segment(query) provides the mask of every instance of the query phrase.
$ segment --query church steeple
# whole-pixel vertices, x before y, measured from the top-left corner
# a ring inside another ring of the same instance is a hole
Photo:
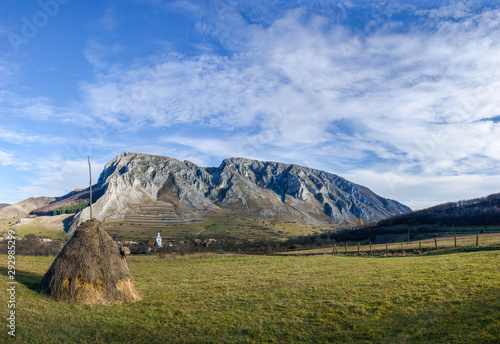
[[[162,247],[162,240],[160,234],[160,232],[158,232],[156,239],[156,244],[158,247]]]

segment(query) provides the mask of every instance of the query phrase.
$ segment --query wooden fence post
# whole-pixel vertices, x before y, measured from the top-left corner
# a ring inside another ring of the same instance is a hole
[[[403,242],[401,242],[401,243],[402,254],[406,254],[405,253],[403,245]]]
[[[90,181],[90,189],[89,187],[90,193],[90,219],[94,218],[93,217],[92,208],[92,183],[91,168],[90,157],[88,156],[89,173]]]
[[[357,253],[359,256],[360,252],[360,244],[358,241],[358,249]]]
[[[347,250],[348,244],[346,241],[345,246],[345,254],[347,257]]]
[[[479,232],[477,232],[476,235],[476,246],[479,246]]]
[[[435,249],[438,250],[437,240],[436,236],[434,239],[435,243]]]
[[[456,234],[454,234],[454,246],[456,249],[457,245]]]
[[[422,253],[421,240],[419,240],[419,253]]]
[[[334,244],[333,251],[332,250],[332,255],[336,253],[336,244]]]
[[[388,244],[386,241],[386,256],[388,256]]]
[[[372,249],[372,244],[370,240],[370,254],[373,254]]]

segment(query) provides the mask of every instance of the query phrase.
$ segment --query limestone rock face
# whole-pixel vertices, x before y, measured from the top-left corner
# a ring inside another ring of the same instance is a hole
[[[189,162],[166,157],[132,153],[122,153],[106,165],[96,186],[105,192],[93,206],[93,214],[96,219],[103,221],[114,221],[128,219],[145,220],[144,214],[168,221],[186,221],[195,220],[205,213],[248,213],[261,218],[284,217],[295,220],[305,225],[354,224],[360,219],[367,221],[376,221],[386,217],[411,211],[409,208],[395,201],[382,198],[365,187],[350,182],[334,174],[301,166],[272,162],[266,162],[241,158],[226,158],[219,167],[201,167]],[[87,208],[75,216],[70,232],[89,217],[91,211]]]

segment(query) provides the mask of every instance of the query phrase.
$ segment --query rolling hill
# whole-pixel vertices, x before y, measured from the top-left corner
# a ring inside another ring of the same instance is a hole
[[[50,197],[38,197],[36,198],[30,198],[16,204],[0,207],[0,219],[4,219],[19,218],[28,216],[33,210],[46,206],[57,199]]]
[[[378,226],[405,225],[430,225],[453,226],[485,226],[500,225],[500,193],[496,193],[485,197],[455,202],[449,202],[421,210],[393,216],[379,221]]]

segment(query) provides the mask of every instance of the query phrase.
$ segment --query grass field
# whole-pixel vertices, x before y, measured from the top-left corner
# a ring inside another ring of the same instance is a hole
[[[158,257],[134,256],[128,259],[143,301],[135,304],[111,306],[90,306],[56,301],[39,294],[35,289],[54,258],[16,256],[17,278],[16,303],[17,319],[16,342],[24,343],[499,343],[500,327],[500,250],[479,251],[405,257],[348,257],[327,255],[306,257],[216,255],[212,254]],[[0,342],[11,342],[7,334],[6,256],[2,256],[0,306],[2,330]]]

